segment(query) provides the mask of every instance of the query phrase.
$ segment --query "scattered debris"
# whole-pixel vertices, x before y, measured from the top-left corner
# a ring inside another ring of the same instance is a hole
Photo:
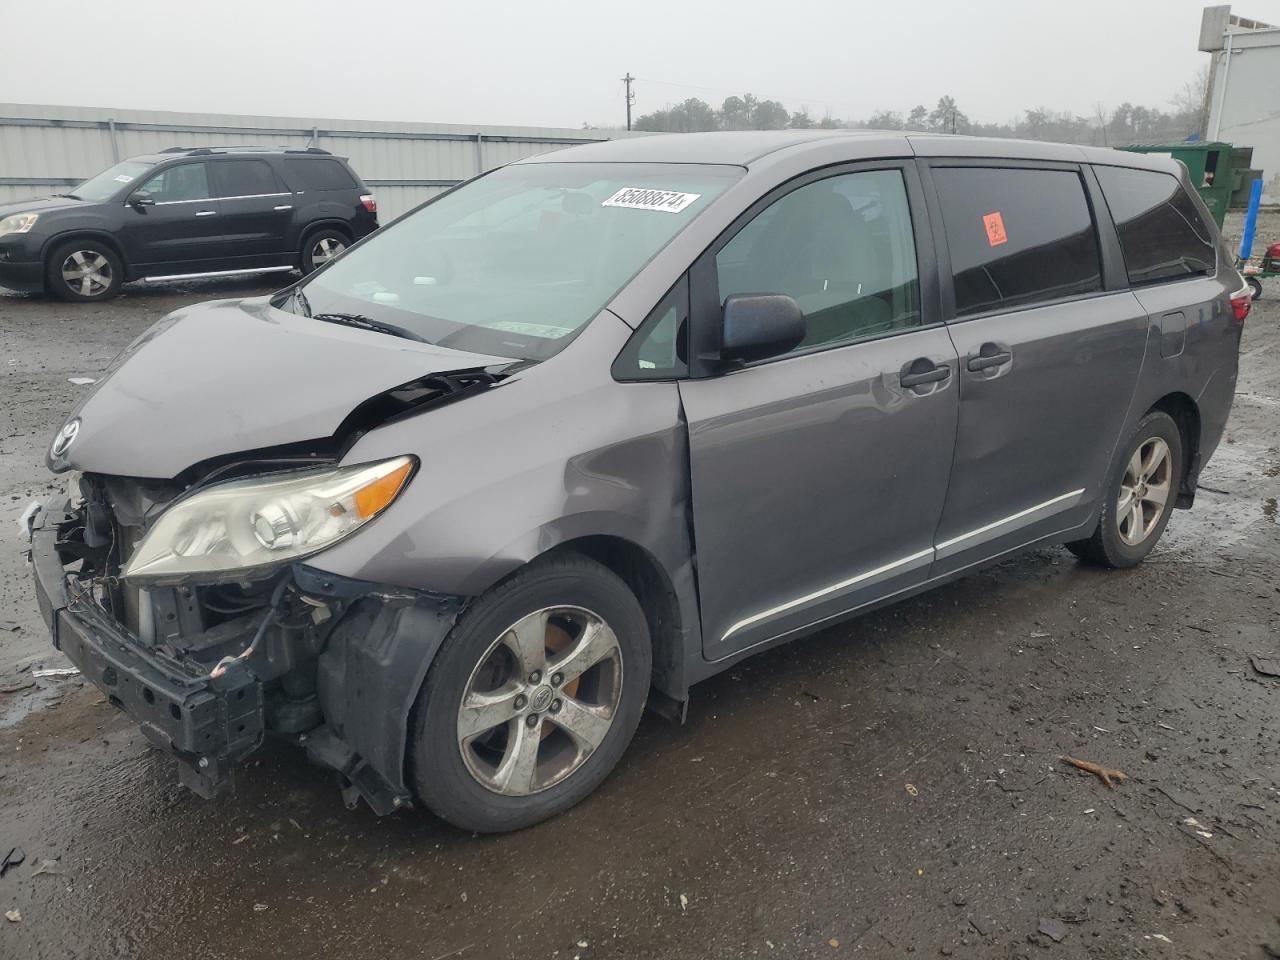
[[[687,912],[688,903],[688,899],[685,894],[681,893],[679,896],[679,900],[682,912]]]
[[[238,845],[249,839],[249,834],[245,833],[232,841],[232,845]]]
[[[1039,918],[1038,931],[1051,939],[1055,942],[1061,942],[1066,936],[1068,931],[1065,925],[1062,921],[1052,918]]]
[[[1113,781],[1122,781],[1127,779],[1126,775],[1121,771],[1104,767],[1091,761],[1077,759],[1066,755],[1062,755],[1058,757],[1060,761],[1095,775],[1110,789],[1113,785]]]
[[[841,942],[836,938],[830,938],[827,943],[833,948],[838,948]]]
[[[8,870],[21,864],[25,859],[25,851],[19,846],[14,846],[8,851],[0,862],[0,877],[3,877]]]
[[[57,859],[50,859],[44,858],[36,861],[34,868],[31,874],[33,878],[37,876],[46,875],[56,876],[61,875],[65,872]]]
[[[1206,839],[1212,839],[1213,833],[1204,830],[1202,825],[1195,817],[1189,817],[1183,820],[1183,824],[1190,827],[1200,836]]]
[[[1250,660],[1254,670],[1261,675],[1271,677],[1280,677],[1280,659],[1251,655]]]
[[[31,676],[38,678],[64,678],[79,675],[81,671],[77,667],[67,667],[65,668],[45,668],[33,670]]]
[[[13,909],[5,912],[5,918],[10,922],[16,923],[21,922],[22,918],[21,911],[17,909]]]
[[[96,382],[96,378],[84,377],[80,376],[78,377],[74,377],[68,378],[68,382],[74,385],[89,385]]]
[[[1145,937],[1145,939],[1151,939],[1160,941],[1166,943],[1172,944],[1172,940],[1168,936],[1161,934],[1154,934]]]
[[[990,932],[992,928],[991,921],[986,918],[975,916],[968,916],[968,924],[981,936],[987,936]]]
[[[268,910],[268,905],[264,903],[258,902],[253,904],[253,912],[263,912]]]
[[[917,788],[911,783],[905,783],[905,790],[910,796],[914,797],[918,796],[919,792]]]

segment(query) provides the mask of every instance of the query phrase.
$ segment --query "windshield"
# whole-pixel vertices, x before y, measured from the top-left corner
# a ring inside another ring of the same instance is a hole
[[[543,360],[563,347],[650,259],[743,172],[740,168],[702,165],[544,163],[507,166],[459,188],[380,231],[305,284],[305,301],[312,315],[342,313],[407,331],[429,342],[461,350],[520,359]]]
[[[119,163],[78,185],[68,196],[84,200],[99,202],[108,200],[151,168],[152,164],[134,160],[129,160]]]

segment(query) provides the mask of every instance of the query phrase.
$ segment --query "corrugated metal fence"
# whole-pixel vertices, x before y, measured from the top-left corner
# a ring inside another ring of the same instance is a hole
[[[0,103],[0,202],[62,192],[122,159],[175,146],[210,146],[255,145],[292,148],[319,147],[346,158],[376,194],[383,223],[460,180],[520,158],[576,144],[629,135],[625,132],[527,127],[486,126],[182,113]]]

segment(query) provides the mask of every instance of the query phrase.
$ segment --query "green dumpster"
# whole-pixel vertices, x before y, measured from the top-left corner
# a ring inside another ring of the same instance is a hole
[[[1233,145],[1222,142],[1181,142],[1176,144],[1152,145],[1135,145],[1118,148],[1132,152],[1167,155],[1182,162],[1188,169],[1191,181],[1195,185],[1217,224],[1221,228],[1234,192],[1240,189],[1242,172],[1233,162]]]

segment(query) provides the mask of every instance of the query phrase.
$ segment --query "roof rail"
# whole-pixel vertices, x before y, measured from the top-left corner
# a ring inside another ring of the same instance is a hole
[[[316,147],[308,147],[304,149],[294,149],[286,148],[284,152],[290,154],[306,154],[332,156],[331,151]]]
[[[211,155],[217,153],[239,151],[274,152],[281,149],[257,145],[244,144],[240,145],[229,145],[190,147],[172,146],[158,152],[162,154],[185,154],[193,156]]]

